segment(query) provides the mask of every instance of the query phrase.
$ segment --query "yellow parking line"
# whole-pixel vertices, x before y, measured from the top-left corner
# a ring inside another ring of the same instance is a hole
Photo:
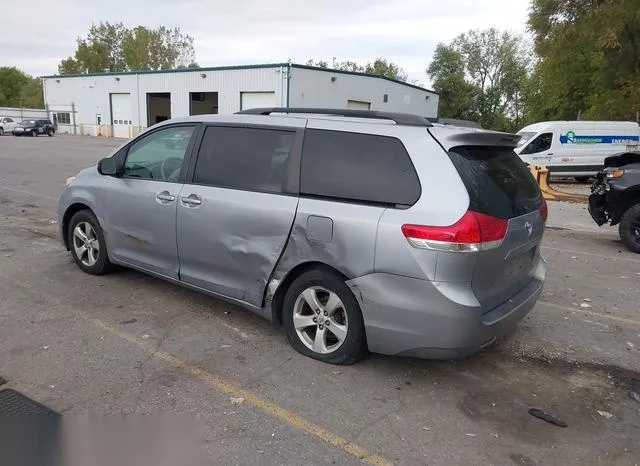
[[[383,457],[369,453],[357,444],[352,443],[328,430],[313,423],[284,408],[245,389],[234,386],[231,382],[198,367],[190,364],[166,352],[157,350],[150,344],[140,340],[134,335],[122,331],[100,320],[88,316],[84,316],[100,329],[136,345],[156,359],[164,361],[173,366],[182,370],[190,375],[199,379],[225,393],[237,397],[244,398],[246,403],[278,419],[289,425],[323,441],[332,446],[338,448],[370,465],[388,465],[393,464]]]
[[[637,320],[610,315],[589,310],[580,308],[575,308],[561,305],[544,301],[538,301],[539,304],[562,310],[570,312],[575,312],[596,317],[627,323],[640,326],[640,320]]]

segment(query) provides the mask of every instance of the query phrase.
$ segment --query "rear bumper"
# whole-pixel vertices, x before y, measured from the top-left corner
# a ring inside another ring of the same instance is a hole
[[[473,294],[470,285],[459,283],[437,283],[390,274],[376,273],[355,279],[348,282],[358,299],[362,308],[369,350],[377,353],[435,359],[451,359],[463,357],[475,353],[511,331],[533,308],[541,293],[546,274],[546,262],[540,258],[529,284],[509,300],[490,310],[483,310]]]

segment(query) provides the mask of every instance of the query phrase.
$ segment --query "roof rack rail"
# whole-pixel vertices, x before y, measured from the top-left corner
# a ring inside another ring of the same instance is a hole
[[[238,114],[269,115],[272,113],[301,114],[318,114],[339,116],[346,117],[393,120],[398,125],[416,126],[431,127],[432,125],[426,118],[415,114],[377,111],[357,110],[351,109],[311,108],[296,108],[274,107],[269,107],[265,108],[253,108],[237,112]]]

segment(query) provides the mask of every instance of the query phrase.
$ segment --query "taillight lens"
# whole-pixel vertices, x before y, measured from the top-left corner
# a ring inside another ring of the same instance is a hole
[[[440,226],[409,225],[402,225],[402,231],[405,237],[412,246],[417,248],[453,252],[473,252],[500,247],[508,229],[508,220],[502,219],[471,211],[467,211],[459,221],[452,225],[444,227]]]
[[[540,212],[540,214],[544,222],[546,222],[548,217],[548,206],[546,200],[543,199],[542,205],[541,206],[539,210]]]

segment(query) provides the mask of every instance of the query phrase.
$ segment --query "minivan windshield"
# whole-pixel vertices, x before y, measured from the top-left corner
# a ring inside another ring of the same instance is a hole
[[[516,147],[521,147],[523,146],[534,137],[537,133],[535,132],[521,132],[517,133],[521,138],[518,143]]]

